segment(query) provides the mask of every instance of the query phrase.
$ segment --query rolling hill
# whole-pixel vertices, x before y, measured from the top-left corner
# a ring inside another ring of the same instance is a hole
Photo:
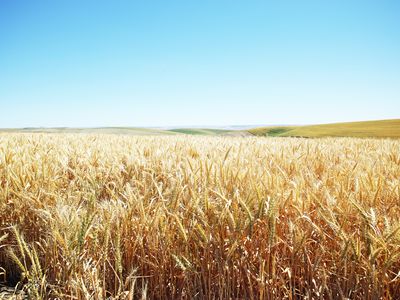
[[[217,129],[197,128],[179,128],[175,129],[166,130],[169,132],[180,133],[194,135],[224,135],[229,133],[233,131],[231,130]]]
[[[69,128],[65,127],[53,128],[33,128],[11,129],[0,129],[0,132],[53,133],[89,133],[112,134],[137,135],[195,135],[218,136],[266,136],[289,137],[367,137],[390,138],[400,138],[400,119],[392,119],[390,120],[383,120],[324,124],[316,125],[290,126],[274,126],[260,127],[248,129],[241,128],[240,130],[236,129],[196,128],[178,128],[170,129],[150,128],[128,127],[109,127],[87,128]]]
[[[178,133],[170,131],[159,129],[150,128],[128,127],[109,127],[87,128],[78,128],[58,127],[53,128],[32,128],[10,129],[0,129],[0,132],[9,132],[42,133],[80,133],[103,134],[113,134],[136,135],[174,135]]]
[[[255,128],[248,131],[252,134],[258,136],[305,137],[325,137],[329,136],[336,137],[370,137],[393,138],[400,138],[400,119],[392,119],[390,120],[367,121],[357,122],[336,123],[316,125],[294,126],[276,126]]]

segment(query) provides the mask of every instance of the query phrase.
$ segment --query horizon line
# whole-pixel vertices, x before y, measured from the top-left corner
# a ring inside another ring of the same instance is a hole
[[[0,127],[0,130],[13,130],[36,129],[95,129],[116,128],[135,129],[133,128],[148,129],[164,129],[168,130],[173,129],[188,129],[192,128],[213,129],[223,129],[240,130],[261,127],[289,126],[302,126],[323,125],[332,124],[353,123],[358,122],[381,121],[396,120],[400,119],[400,117],[398,118],[381,119],[363,120],[345,121],[322,123],[309,123],[305,124],[293,123],[287,123],[255,124],[239,124],[217,125],[179,125],[143,126],[139,125],[137,126],[133,125],[123,126],[125,125],[102,126],[35,126],[13,127]]]

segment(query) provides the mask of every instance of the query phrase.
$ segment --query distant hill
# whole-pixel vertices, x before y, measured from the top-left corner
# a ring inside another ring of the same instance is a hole
[[[223,135],[231,132],[231,130],[216,129],[190,128],[179,128],[175,129],[166,130],[168,131],[171,132],[187,134],[194,135]]]
[[[233,130],[202,128],[175,128],[177,129],[173,129],[167,130],[171,132],[178,133],[192,135],[198,135],[217,136],[249,136],[253,135],[246,130]]]
[[[143,128],[131,127],[109,127],[87,128],[78,128],[58,127],[53,128],[32,128],[10,129],[0,129],[0,132],[14,132],[37,133],[85,133],[114,134],[137,135],[173,135],[177,133],[160,129]]]
[[[33,128],[11,129],[0,129],[0,132],[57,133],[90,133],[113,134],[138,135],[195,135],[218,136],[268,136],[291,137],[324,137],[328,136],[337,137],[369,137],[392,138],[400,138],[400,119],[394,119],[390,120],[384,120],[325,124],[317,125],[293,126],[272,126],[260,127],[248,129],[243,127],[239,130],[231,129],[205,128],[176,128],[172,129],[127,127],[110,127],[88,128]]]
[[[400,119],[394,119],[390,120],[367,121],[357,122],[336,123],[316,125],[294,126],[275,126],[255,128],[248,130],[251,134],[258,136],[306,137],[324,137],[328,136],[337,137],[373,137],[400,138]]]

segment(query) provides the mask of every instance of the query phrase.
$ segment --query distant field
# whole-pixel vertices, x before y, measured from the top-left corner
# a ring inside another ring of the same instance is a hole
[[[253,135],[246,130],[230,130],[218,129],[196,128],[181,128],[177,129],[172,129],[167,131],[179,134],[196,135],[217,136],[249,136]]]
[[[317,125],[299,126],[279,126],[263,127],[251,129],[248,131],[251,133],[258,136],[277,136],[286,137],[290,136],[295,137],[325,137],[329,136],[336,137],[381,137],[396,138],[400,137],[400,119],[395,119],[391,120],[368,121],[360,122],[337,123]]]
[[[400,119],[395,119],[391,120],[384,120],[327,124],[298,126],[271,126],[237,130],[229,129],[201,128],[185,128],[165,129],[149,128],[127,127],[110,127],[88,128],[33,128],[11,129],[0,129],[0,132],[51,133],[79,133],[102,134],[144,135],[193,135],[216,136],[249,136],[253,135],[258,136],[293,137],[367,137],[390,138],[400,138]]]
[[[103,134],[114,134],[137,135],[172,135],[177,134],[173,132],[160,129],[145,128],[127,127],[109,127],[87,128],[76,128],[61,127],[57,128],[32,128],[10,129],[0,129],[0,132],[14,132],[37,133],[80,133]]]
[[[180,133],[194,135],[224,135],[232,132],[232,130],[214,129],[193,128],[192,128],[180,128],[176,129],[166,130],[169,132]]]
[[[146,128],[130,127],[101,127],[97,128],[33,128],[11,129],[0,129],[0,132],[12,132],[41,133],[79,133],[102,134],[114,134],[137,135],[175,135],[179,134],[198,135],[228,135],[237,132],[242,132],[246,133],[246,131],[216,129],[194,128],[163,129]]]
[[[110,134],[133,135],[194,135],[217,136],[248,136],[252,135],[246,130],[228,130],[220,129],[198,128],[188,128],[166,129],[145,128],[129,127],[103,127],[99,128],[32,128],[10,129],[0,129],[0,132],[17,133],[75,133],[98,134]]]

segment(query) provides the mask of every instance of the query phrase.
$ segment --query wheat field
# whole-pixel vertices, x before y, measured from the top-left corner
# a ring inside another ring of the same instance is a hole
[[[0,135],[0,281],[24,291],[32,299],[375,299],[400,299],[400,141],[386,139],[324,138],[320,139],[198,136],[140,136],[77,134],[4,133]]]

